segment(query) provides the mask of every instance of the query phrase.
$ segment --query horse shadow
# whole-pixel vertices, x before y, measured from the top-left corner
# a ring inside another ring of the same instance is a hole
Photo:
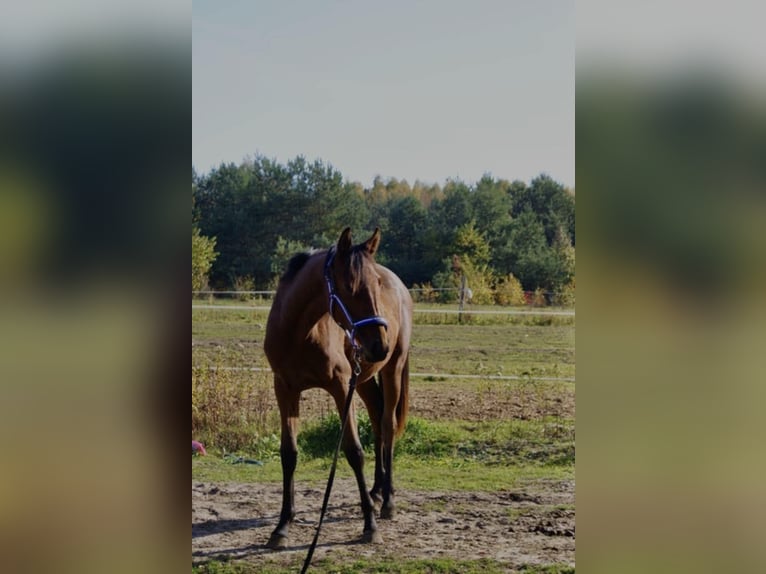
[[[275,527],[280,515],[272,515],[263,517],[243,519],[234,519],[208,520],[192,524],[192,539],[207,536],[251,529],[256,530],[264,529],[268,532]],[[310,544],[306,543],[293,545],[280,550],[271,549],[267,545],[268,535],[263,535],[263,543],[254,543],[238,547],[203,550],[198,550],[191,553],[193,557],[200,559],[223,558],[240,558],[280,552],[287,552],[308,551]],[[352,546],[364,544],[363,535],[356,538],[344,541],[332,542],[321,542],[317,544],[317,548],[324,548],[344,546]],[[296,517],[296,525],[300,525],[310,527],[312,531],[316,528],[317,521]],[[349,517],[337,516],[327,516],[324,520],[324,524],[348,521]],[[350,505],[342,504],[341,505],[328,507],[328,512],[346,509]]]
[[[275,516],[245,519],[236,519],[208,520],[192,524],[192,539],[199,538],[211,535],[244,530],[262,528],[274,524],[279,515]]]

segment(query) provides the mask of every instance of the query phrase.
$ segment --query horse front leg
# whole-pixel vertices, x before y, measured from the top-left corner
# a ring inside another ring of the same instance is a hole
[[[362,399],[368,411],[374,438],[375,467],[374,474],[374,482],[370,494],[376,510],[379,510],[383,501],[382,493],[384,477],[381,431],[381,419],[383,412],[383,394],[381,388],[374,378],[373,378],[358,386],[358,394]]]
[[[364,520],[363,541],[370,543],[381,543],[382,539],[378,531],[373,502],[370,494],[367,490],[366,482],[363,470],[364,464],[364,452],[359,438],[354,405],[351,403],[346,427],[343,437],[342,445],[346,458],[354,473],[358,486]],[[340,392],[333,392],[341,418],[345,407],[346,397],[342,396]],[[343,385],[338,387],[347,393],[348,389]]]
[[[266,545],[270,548],[276,550],[285,548],[288,544],[288,538],[289,528],[295,517],[295,508],[294,473],[296,468],[298,451],[297,438],[299,419],[298,414],[300,394],[296,393],[289,393],[278,390],[277,395],[281,419],[281,435],[280,454],[283,477],[283,491],[282,504],[279,522]]]

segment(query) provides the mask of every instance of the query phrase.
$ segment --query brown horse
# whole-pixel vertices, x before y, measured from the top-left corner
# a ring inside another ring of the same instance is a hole
[[[373,489],[368,492],[363,471],[364,457],[358,434],[353,402],[343,440],[343,450],[357,480],[364,519],[363,541],[380,542],[375,516],[375,506],[380,504],[380,518],[391,518],[395,511],[392,469],[394,442],[404,429],[408,408],[408,360],[412,321],[412,300],[406,287],[393,272],[375,262],[374,257],[380,242],[379,228],[363,243],[353,246],[350,228],[346,228],[333,248],[311,254],[303,253],[293,257],[280,281],[267,323],[264,349],[274,374],[274,386],[281,417],[281,442],[280,451],[283,474],[283,496],[280,520],[267,545],[275,549],[287,547],[289,527],[295,516],[293,475],[296,468],[300,394],[305,390],[320,387],[331,394],[342,417],[348,394],[355,348],[361,359],[357,390],[369,413],[375,440],[375,471]]]

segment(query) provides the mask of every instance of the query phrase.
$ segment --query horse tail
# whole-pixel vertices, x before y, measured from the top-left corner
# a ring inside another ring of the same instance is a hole
[[[397,425],[395,431],[395,435],[397,438],[403,434],[406,425],[409,406],[409,356],[408,354],[403,367],[401,377],[401,385],[399,399],[396,409],[396,415]]]

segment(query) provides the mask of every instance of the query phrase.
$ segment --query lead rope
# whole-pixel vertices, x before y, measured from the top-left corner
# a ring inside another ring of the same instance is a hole
[[[318,541],[323,521],[328,505],[330,495],[334,480],[339,453],[348,419],[348,416],[358,376],[361,372],[360,359],[360,347],[354,344],[353,351],[353,373],[350,379],[349,386],[349,392],[346,401],[342,418],[340,435],[335,450],[327,485],[325,492],[319,520],[313,540],[310,546],[300,574],[305,574],[309,567]]]

